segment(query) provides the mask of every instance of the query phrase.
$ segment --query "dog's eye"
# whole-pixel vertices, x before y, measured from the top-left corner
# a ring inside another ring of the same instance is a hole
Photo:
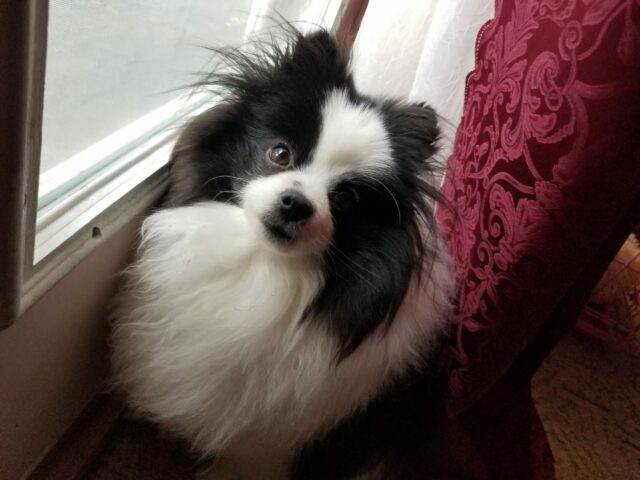
[[[334,191],[330,194],[331,200],[340,203],[344,205],[354,205],[360,202],[360,196],[356,189],[352,187],[343,187],[338,190]]]
[[[267,152],[267,156],[270,161],[276,164],[281,167],[285,168],[291,165],[293,156],[290,149],[287,145],[283,144],[278,144],[271,148]]]

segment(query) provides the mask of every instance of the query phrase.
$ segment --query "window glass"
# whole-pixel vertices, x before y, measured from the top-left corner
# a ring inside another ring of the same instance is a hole
[[[46,171],[116,130],[160,106],[178,95],[175,89],[193,82],[193,74],[205,68],[210,55],[198,45],[237,44],[243,41],[244,30],[251,6],[251,0],[193,0],[189,1],[163,0],[53,0],[50,5],[41,162],[41,173]]]
[[[297,24],[324,23],[328,8],[337,2],[327,0],[51,0],[49,10],[48,40],[40,173],[45,173],[117,131],[185,93],[184,87],[198,79],[197,74],[211,67],[212,54],[202,46],[240,45],[253,30],[267,28],[278,15]],[[48,176],[60,178],[60,173]]]

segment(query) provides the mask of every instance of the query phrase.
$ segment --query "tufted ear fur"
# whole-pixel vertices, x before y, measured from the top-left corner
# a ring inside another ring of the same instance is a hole
[[[167,208],[187,205],[203,200],[217,198],[223,201],[232,189],[230,176],[233,166],[233,158],[234,146],[242,134],[241,109],[238,104],[230,102],[222,102],[195,118],[187,125],[174,148],[170,164],[170,186],[164,204]]]
[[[440,135],[440,129],[438,125],[438,118],[434,109],[424,102],[406,104],[394,102],[387,102],[385,110],[387,124],[396,139],[401,141],[406,145],[410,147],[410,151],[417,152],[423,160],[430,158],[437,150],[436,143]],[[432,168],[437,168],[434,164]]]

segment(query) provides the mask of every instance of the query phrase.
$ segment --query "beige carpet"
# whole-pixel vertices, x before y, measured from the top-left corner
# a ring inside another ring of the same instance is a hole
[[[640,479],[640,357],[607,348],[597,341],[577,335],[566,339],[557,347],[534,378],[533,395],[548,436],[556,462],[557,480],[623,480]]]

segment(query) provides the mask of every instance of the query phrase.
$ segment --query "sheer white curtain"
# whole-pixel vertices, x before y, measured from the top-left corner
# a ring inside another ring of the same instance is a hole
[[[319,25],[331,30],[343,0],[252,0],[251,9],[245,30],[245,38],[249,38],[254,34],[264,32],[277,25],[281,18],[291,22],[300,30],[304,32],[312,30]]]
[[[494,15],[494,0],[370,0],[354,46],[354,74],[356,85],[366,93],[424,101],[432,105],[445,121],[440,122],[443,130],[443,153],[448,153],[462,112],[466,75],[473,68],[475,59],[475,39],[480,27]]]

